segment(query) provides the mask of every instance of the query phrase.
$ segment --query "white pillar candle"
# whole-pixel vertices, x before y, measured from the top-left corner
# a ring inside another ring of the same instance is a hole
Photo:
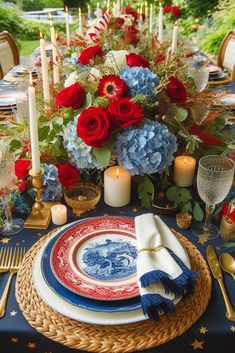
[[[65,205],[64,205],[58,204],[60,205],[56,205],[51,208],[51,212],[52,220],[53,224],[58,225],[58,226],[61,225],[65,224],[67,221],[67,209]]]
[[[82,35],[82,19],[81,8],[79,8],[79,35]]]
[[[158,39],[160,44],[164,43],[163,42],[163,8],[161,2],[160,5],[159,11],[158,24]]]
[[[177,186],[182,187],[187,187],[192,185],[193,183],[194,176],[195,174],[196,162],[195,158],[194,158],[190,156],[179,156],[175,158],[174,165],[174,181]]]
[[[131,187],[131,176],[130,172],[123,167],[119,166],[114,166],[107,169],[104,174],[104,200],[107,205],[114,207],[121,207],[126,205],[130,203]]]
[[[153,6],[154,5],[150,4],[150,8],[149,23],[149,33],[152,33],[153,31]]]
[[[46,103],[50,103],[50,95],[49,82],[48,69],[48,65],[46,53],[45,44],[45,39],[43,38],[41,32],[40,34],[40,46],[41,64],[42,76],[43,86],[43,90],[44,100]]]
[[[174,26],[173,31],[172,41],[171,50],[172,52],[176,51],[177,47],[177,41],[178,33],[178,29],[177,20]]]
[[[70,44],[70,34],[69,19],[69,15],[67,5],[65,8],[65,15],[66,27],[66,31],[67,45],[69,48]]]
[[[30,84],[28,89],[29,103],[29,115],[30,135],[31,146],[32,162],[32,171],[35,175],[39,173],[41,169],[40,164],[40,155],[39,150],[38,131],[37,115],[36,106],[35,89],[33,86],[32,74],[30,72]]]

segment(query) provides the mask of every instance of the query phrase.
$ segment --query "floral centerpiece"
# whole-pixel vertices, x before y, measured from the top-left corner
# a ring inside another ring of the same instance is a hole
[[[58,92],[54,92],[55,98],[48,110],[44,111],[44,106],[40,99],[40,81],[38,85],[39,137],[42,162],[45,170],[44,179],[45,188],[44,193],[45,199],[56,199],[62,196],[62,187],[70,187],[78,182],[79,176],[82,180],[95,179],[96,183],[102,183],[102,172],[107,166],[117,163],[128,169],[138,183],[138,192],[144,206],[150,207],[155,185],[159,191],[172,185],[172,163],[176,154],[189,154],[198,158],[207,153],[224,153],[233,137],[222,135],[225,120],[219,113],[209,117],[199,124],[194,118],[194,108],[199,105],[207,107],[217,103],[217,95],[207,91],[198,92],[194,82],[190,75],[183,47],[180,45],[175,53],[169,53],[169,43],[159,44],[154,34],[148,38],[138,31],[138,15],[128,7],[126,16],[111,18],[109,26],[99,36],[98,43],[92,43],[78,35],[71,39],[71,48],[62,60],[63,88]],[[20,159],[30,159],[29,136],[28,125],[12,123],[11,130],[1,127],[1,132],[9,143],[12,150],[16,152]],[[55,191],[58,179],[60,187]]]

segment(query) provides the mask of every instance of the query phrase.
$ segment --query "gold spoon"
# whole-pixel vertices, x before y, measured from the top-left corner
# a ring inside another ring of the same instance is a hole
[[[231,275],[235,281],[235,260],[231,255],[227,253],[223,253],[220,257],[220,263],[223,270]]]

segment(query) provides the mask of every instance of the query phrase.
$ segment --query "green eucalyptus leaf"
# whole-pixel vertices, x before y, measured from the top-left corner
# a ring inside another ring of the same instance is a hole
[[[47,125],[40,127],[39,131],[38,129],[38,133],[39,141],[41,142],[45,140],[47,140],[50,130],[49,126]]]
[[[13,152],[21,148],[22,145],[20,141],[15,139],[13,139],[12,141],[11,139],[10,146],[10,151]]]
[[[181,188],[180,191],[180,195],[184,197],[186,199],[190,200],[192,197],[188,189],[184,188]]]
[[[193,215],[195,220],[199,222],[203,220],[204,215],[202,210],[198,202],[195,202],[195,205],[193,211]]]
[[[177,197],[178,199],[179,193],[179,188],[175,186],[171,186],[167,191],[166,194],[167,198],[171,201],[176,201]]]
[[[154,186],[149,177],[145,176],[144,179],[144,185],[145,189],[149,194],[153,195],[154,191]]]
[[[142,197],[142,206],[148,209],[151,209],[152,204],[151,200],[152,201],[151,197],[147,192],[146,195],[143,199]]]
[[[182,122],[187,119],[188,115],[188,111],[183,108],[180,107],[176,107],[175,111],[174,112],[175,115],[178,121]]]
[[[182,208],[181,211],[184,212],[192,212],[192,206],[190,202],[186,203]]]
[[[103,167],[107,167],[109,164],[111,155],[115,141],[115,139],[114,138],[110,138],[102,147],[98,148],[93,148],[93,150],[92,152],[96,159]]]

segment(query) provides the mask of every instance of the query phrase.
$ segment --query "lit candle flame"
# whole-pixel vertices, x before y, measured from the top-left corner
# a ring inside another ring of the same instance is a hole
[[[69,7],[65,6],[65,12],[68,13],[68,8]]]
[[[117,168],[116,173],[117,178],[119,178],[119,168]]]
[[[29,84],[32,88],[33,84],[32,74],[30,71],[29,73]]]
[[[160,0],[159,6],[162,7],[162,2]]]
[[[175,21],[175,26],[178,26],[178,21]]]
[[[43,39],[43,36],[40,30],[40,39]]]
[[[186,165],[187,161],[187,158],[185,156],[184,158],[184,162]]]

